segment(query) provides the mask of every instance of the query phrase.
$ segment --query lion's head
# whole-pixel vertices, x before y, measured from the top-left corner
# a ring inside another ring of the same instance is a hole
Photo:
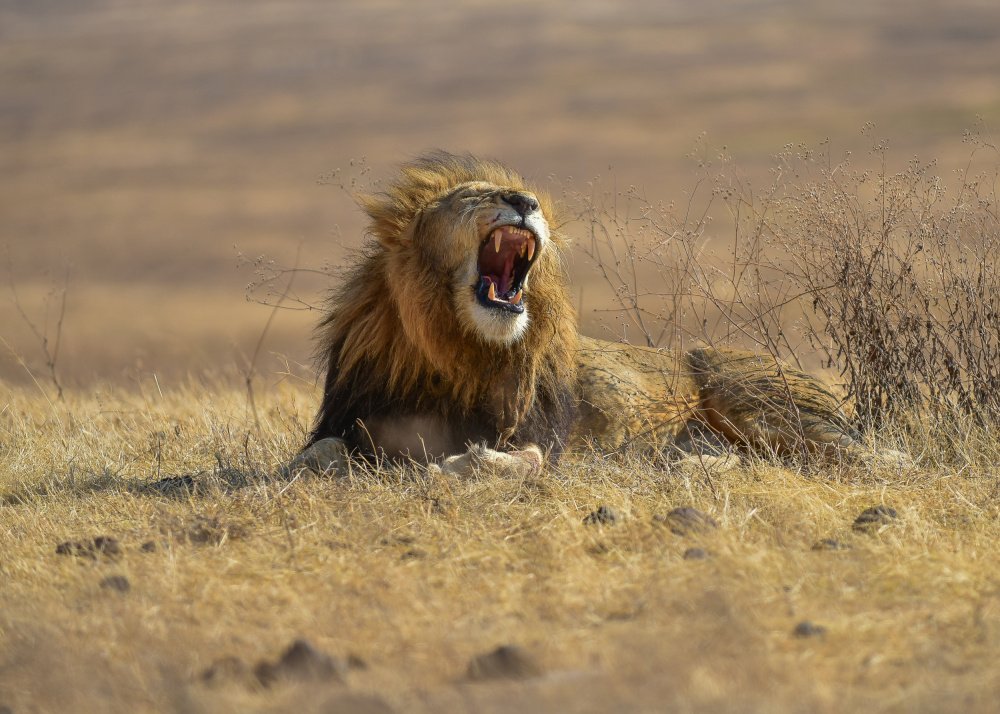
[[[427,208],[422,218],[424,224],[415,233],[414,240],[423,242],[422,249],[433,254],[450,273],[451,298],[454,309],[466,330],[478,335],[487,342],[509,345],[522,337],[530,322],[529,301],[524,299],[530,271],[544,253],[550,240],[548,223],[533,192],[479,181],[460,184],[440,200]],[[443,245],[439,237],[450,232],[451,241]]]
[[[493,414],[501,431],[509,431],[523,421],[541,392],[565,391],[570,384],[577,327],[568,297],[558,216],[549,196],[497,161],[436,151],[401,166],[397,175],[372,194],[357,197],[370,219],[370,239],[343,286],[335,292],[323,331],[329,395],[375,389],[379,396],[368,399],[373,409],[385,399],[398,404],[428,405],[432,402],[455,414],[482,408]]]
[[[547,217],[555,214],[550,199],[531,190],[519,176],[498,162],[436,152],[403,166],[397,179],[381,194],[361,197],[361,202],[373,220],[371,231],[386,250],[391,272],[401,278],[425,267],[439,282],[434,288],[437,300],[447,288],[449,305],[459,320],[465,333],[496,345],[510,346],[524,336],[533,314],[529,276],[536,266],[558,261]],[[413,295],[405,279],[392,282],[397,305],[404,311],[424,309],[423,315],[410,314],[403,322],[414,327],[426,322],[428,306]]]

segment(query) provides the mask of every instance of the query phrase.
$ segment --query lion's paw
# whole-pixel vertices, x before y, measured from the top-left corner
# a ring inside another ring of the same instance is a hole
[[[277,470],[276,478],[287,480],[298,476],[304,472],[310,472],[320,475],[341,478],[350,475],[350,461],[348,448],[344,440],[337,438],[325,438],[313,444],[298,455],[288,463]]]
[[[484,470],[504,478],[525,478],[536,475],[541,471],[543,457],[540,449],[533,445],[521,450],[509,452],[500,452],[481,445],[473,445],[466,453],[450,457],[444,461],[440,468],[443,474],[461,477],[471,477]]]
[[[707,472],[714,474],[723,474],[738,469],[742,464],[741,458],[734,453],[715,455],[704,454],[700,455],[693,454],[677,460],[671,464],[672,468],[682,473],[690,475]]]
[[[902,451],[890,449],[884,449],[873,451],[868,453],[864,459],[865,463],[870,466],[897,468],[905,468],[914,466],[914,461],[910,455]]]

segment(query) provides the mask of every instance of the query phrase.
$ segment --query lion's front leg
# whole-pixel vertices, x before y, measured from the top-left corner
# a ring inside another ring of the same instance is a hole
[[[349,450],[346,442],[342,439],[330,437],[322,439],[309,446],[288,463],[277,470],[275,477],[283,479],[291,479],[306,471],[336,478],[344,478],[350,474],[350,463]]]
[[[538,446],[532,445],[520,450],[508,452],[500,452],[481,445],[473,445],[465,453],[446,458],[441,464],[431,464],[430,468],[447,475],[462,477],[471,477],[484,470],[505,478],[524,478],[539,474],[544,456]],[[350,449],[342,438],[326,438],[317,441],[275,472],[275,477],[287,480],[295,477],[304,472],[309,472],[341,479],[350,475]]]
[[[482,471],[487,471],[504,478],[525,478],[536,475],[540,472],[543,460],[542,452],[538,446],[531,445],[521,450],[506,452],[497,451],[482,445],[472,445],[466,453],[449,457],[440,466],[436,466],[443,474],[461,477],[471,477]]]

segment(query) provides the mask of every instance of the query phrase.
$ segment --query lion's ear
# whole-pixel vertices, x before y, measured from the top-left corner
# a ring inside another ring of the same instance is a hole
[[[360,205],[370,217],[369,232],[376,237],[381,245],[388,249],[396,249],[408,244],[412,238],[414,227],[423,214],[421,209],[414,210],[390,196],[380,195],[376,196],[368,195],[362,195],[357,198]]]
[[[401,225],[395,224],[387,230],[380,230],[376,232],[380,244],[388,250],[399,250],[407,248],[413,244],[414,238],[422,228],[425,220],[425,214],[423,209],[418,209],[410,218],[408,222]]]

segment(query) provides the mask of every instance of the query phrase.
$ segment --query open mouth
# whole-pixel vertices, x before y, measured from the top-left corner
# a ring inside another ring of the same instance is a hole
[[[489,234],[480,249],[479,264],[479,279],[475,289],[477,299],[483,306],[521,314],[524,310],[522,299],[524,282],[533,263],[536,249],[536,236],[528,230],[507,225],[496,228]]]

